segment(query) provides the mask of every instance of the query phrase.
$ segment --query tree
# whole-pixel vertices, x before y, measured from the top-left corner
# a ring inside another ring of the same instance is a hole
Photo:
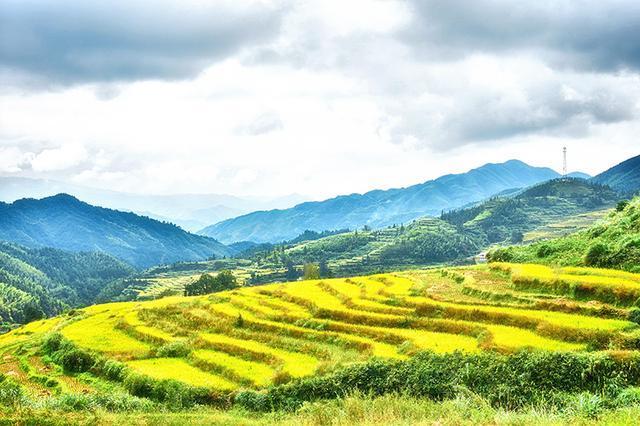
[[[223,270],[215,276],[208,274],[204,274],[196,281],[185,286],[185,295],[188,296],[201,295],[233,289],[233,288],[237,287],[237,280],[231,271],[227,270]]]
[[[319,264],[311,263],[307,263],[304,265],[303,272],[303,279],[307,280],[311,280],[320,279],[320,269],[318,265]]]
[[[321,278],[329,278],[333,276],[333,273],[329,267],[327,261],[323,259],[319,263],[319,274]]]
[[[287,270],[285,276],[287,281],[294,281],[298,279],[298,272],[295,267],[295,264],[290,260],[286,261],[286,266]]]
[[[515,244],[518,244],[523,242],[524,238],[524,236],[522,232],[515,230],[514,230],[511,235],[511,242]]]

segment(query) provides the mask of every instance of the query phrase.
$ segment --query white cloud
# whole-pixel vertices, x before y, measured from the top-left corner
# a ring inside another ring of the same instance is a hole
[[[17,173],[23,171],[30,163],[34,157],[33,153],[25,152],[14,146],[10,146],[6,147],[0,146],[0,172],[5,173]]]
[[[97,75],[83,73],[54,91],[37,89],[24,91],[21,85],[0,90],[0,172],[58,178],[110,189],[148,193],[207,192],[264,195],[279,195],[297,192],[318,198],[344,193],[408,185],[451,172],[461,172],[484,163],[518,158],[536,165],[558,167],[560,147],[569,145],[571,168],[596,173],[638,152],[640,80],[637,70],[558,66],[557,57],[539,54],[546,38],[533,32],[504,49],[486,41],[483,48],[460,35],[447,44],[446,16],[439,16],[437,32],[431,40],[411,36],[424,19],[408,2],[364,0],[336,1],[264,2],[273,24],[267,37],[256,39],[239,34],[234,48],[221,55],[197,55],[187,73],[153,73],[126,79],[126,70],[100,69]],[[145,49],[132,45],[139,61],[167,53],[160,49]],[[449,56],[433,51],[434,40],[456,53]],[[187,44],[191,32],[179,26],[177,40]],[[552,49],[556,56],[560,34],[553,25]],[[100,72],[118,74],[118,84],[100,76]],[[48,142],[16,145],[15,140]],[[626,55],[619,62],[633,64],[633,57]],[[573,49],[565,59],[580,54]],[[475,22],[466,14],[465,25]]]
[[[43,172],[56,171],[68,169],[78,165],[87,159],[88,154],[83,145],[77,144],[68,144],[52,149],[46,149],[34,156],[30,163],[32,168],[36,172]]]

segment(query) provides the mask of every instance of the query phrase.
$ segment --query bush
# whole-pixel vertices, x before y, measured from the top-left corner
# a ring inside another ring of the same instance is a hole
[[[611,254],[610,249],[608,246],[602,243],[596,243],[589,248],[585,256],[585,265],[590,266],[601,267],[605,267],[609,265],[609,258]]]
[[[25,399],[24,392],[19,384],[0,373],[0,406],[9,407],[15,407],[21,405]]]
[[[180,358],[187,357],[191,353],[192,349],[186,341],[181,340],[179,341],[171,342],[164,345],[158,348],[156,352],[156,356],[163,358],[167,357],[170,358]]]
[[[90,370],[94,364],[95,360],[93,355],[87,351],[77,348],[72,345],[63,345],[63,346],[54,356],[54,361],[61,365],[65,371],[76,373],[84,372]]]
[[[637,324],[640,324],[640,308],[631,308],[629,311],[628,316],[628,320]]]
[[[637,384],[640,379],[640,359],[638,355],[619,357],[603,354],[588,354],[564,352],[523,351],[508,356],[491,353],[468,354],[458,353],[440,355],[428,352],[421,353],[406,361],[374,360],[364,364],[349,366],[328,375],[299,379],[286,384],[270,388],[264,393],[248,391],[240,393],[235,397],[235,403],[242,407],[253,410],[297,409],[306,401],[341,398],[347,388],[349,392],[362,392],[373,396],[396,393],[407,393],[413,396],[441,400],[453,398],[461,392],[471,392],[489,401],[493,406],[511,409],[548,402],[550,398],[560,395],[577,395],[572,404],[583,414],[590,416],[598,412],[603,401],[584,397],[587,392],[591,394],[610,395],[612,391]]]

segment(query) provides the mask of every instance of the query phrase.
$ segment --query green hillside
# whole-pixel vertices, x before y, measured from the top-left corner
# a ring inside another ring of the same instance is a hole
[[[532,187],[513,197],[504,197],[496,198],[467,209],[444,213],[441,218],[466,233],[473,236],[484,246],[497,243],[522,241],[525,233],[544,225],[586,213],[612,207],[620,199],[620,195],[608,187],[575,178],[563,178],[549,181]]]
[[[512,247],[496,250],[489,254],[492,259],[497,260],[578,266],[582,265],[623,269],[633,271],[640,271],[640,196],[629,202],[621,202],[616,209],[606,219],[586,230],[560,238],[524,246]]]
[[[32,247],[52,247],[75,252],[84,251],[102,251],[141,268],[183,260],[197,260],[206,259],[212,256],[223,256],[232,254],[231,250],[213,239],[189,233],[172,224],[161,222],[135,214],[93,206],[68,195],[62,194],[38,200],[30,199],[19,200],[10,204],[0,203],[0,239]]]
[[[93,302],[107,282],[132,274],[133,270],[130,266],[106,254],[93,252],[74,253],[50,248],[31,249],[11,243],[0,242],[0,321],[7,326],[13,323],[23,323],[60,313],[65,307],[87,305]]]

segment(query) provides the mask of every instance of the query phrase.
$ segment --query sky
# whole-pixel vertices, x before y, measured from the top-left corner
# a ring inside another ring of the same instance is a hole
[[[557,0],[553,1],[477,0],[318,0],[314,1],[222,0],[109,0],[3,0],[0,4],[0,175],[56,179],[83,185],[129,192],[162,194],[199,193],[276,196],[297,193],[316,199],[349,193],[411,185],[449,173],[460,173],[481,165],[516,158],[533,165],[562,169],[562,146],[568,146],[569,169],[596,174],[640,152],[640,3],[636,0]]]

